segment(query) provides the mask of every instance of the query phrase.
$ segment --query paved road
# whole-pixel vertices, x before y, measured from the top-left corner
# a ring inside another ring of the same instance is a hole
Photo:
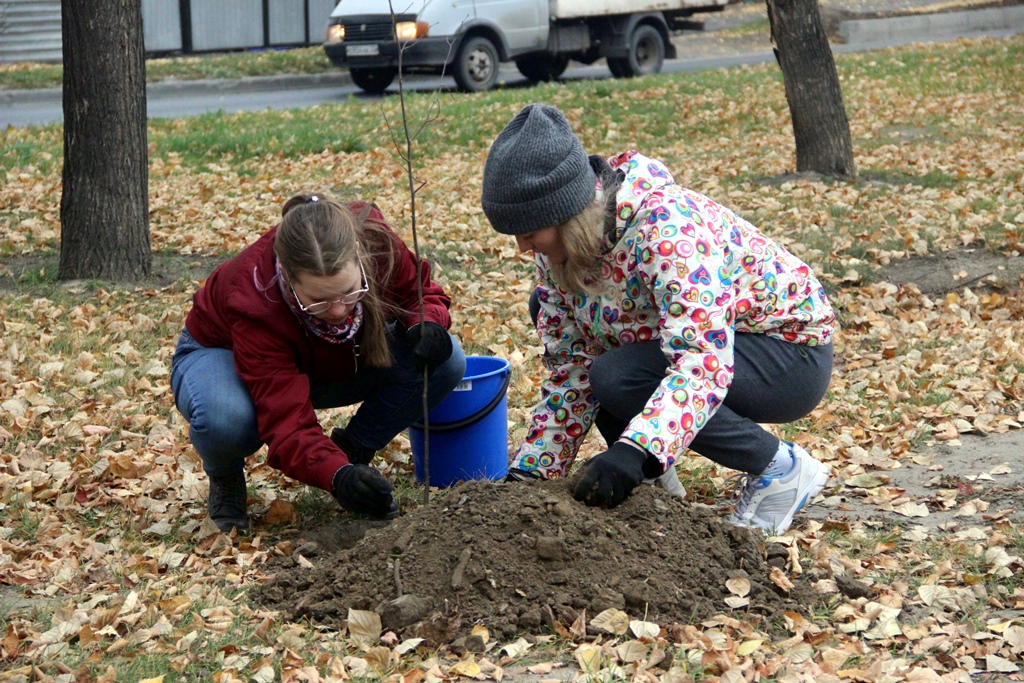
[[[152,84],[147,89],[148,114],[152,118],[193,116],[208,112],[231,112],[299,108],[328,103],[343,103],[354,97],[358,99],[376,99],[353,86],[346,73],[340,72],[310,76],[288,76],[217,81],[199,81]],[[999,37],[1024,32],[1024,9],[1024,5],[996,10],[980,10],[842,22],[840,34],[846,33],[847,43],[831,45],[834,53],[854,52],[915,42],[940,42],[962,37],[986,36]],[[684,33],[675,39],[681,59],[666,61],[662,72],[669,73],[765,63],[774,60],[770,45],[745,42],[716,41],[706,34]],[[26,127],[62,121],[61,92],[57,89],[34,91],[0,91],[0,126]],[[590,66],[576,65],[567,70],[562,80],[609,78],[610,74],[603,62]],[[409,77],[404,86],[410,90],[454,89],[454,83],[450,78]],[[502,65],[501,79],[507,88],[524,88],[532,86],[511,64]],[[718,49],[696,49],[701,41]],[[714,55],[695,58],[685,57],[694,52]],[[392,86],[387,97],[397,93],[397,86]]]

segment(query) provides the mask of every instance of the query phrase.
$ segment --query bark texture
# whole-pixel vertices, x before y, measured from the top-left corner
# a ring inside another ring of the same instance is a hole
[[[796,171],[801,172],[812,171],[827,175],[850,179],[856,177],[850,131],[834,60],[821,19],[817,0],[766,0],[772,36],[776,46],[776,55],[783,74],[786,95],[792,118],[796,147]]]
[[[145,68],[141,0],[62,0],[64,152],[59,279],[136,280],[151,274],[151,253],[149,237]]]

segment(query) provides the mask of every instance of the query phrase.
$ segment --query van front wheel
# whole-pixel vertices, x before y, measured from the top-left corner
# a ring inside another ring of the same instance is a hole
[[[464,42],[454,63],[453,76],[460,90],[467,92],[482,92],[490,89],[497,83],[499,72],[499,58],[497,49],[489,39],[481,36],[474,36]]]
[[[397,69],[388,67],[379,67],[375,68],[350,68],[349,72],[352,79],[356,86],[369,93],[378,94],[382,93],[390,86],[397,74]]]

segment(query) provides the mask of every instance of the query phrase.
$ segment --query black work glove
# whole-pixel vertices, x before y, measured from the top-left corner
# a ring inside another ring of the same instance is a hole
[[[573,490],[573,497],[591,506],[614,507],[621,503],[645,478],[644,466],[649,454],[642,449],[619,442],[614,442],[609,449],[591,458],[585,465],[582,473]]]
[[[389,518],[397,512],[391,493],[394,487],[378,470],[368,465],[360,464],[346,464],[335,474],[332,483],[333,495],[346,510],[379,518]]]
[[[504,481],[507,482],[518,482],[538,480],[541,479],[540,475],[534,471],[529,471],[516,468],[510,468]]]
[[[437,323],[427,321],[422,324],[415,324],[406,331],[405,338],[412,347],[417,369],[421,371],[425,368],[433,370],[449,359],[453,351],[452,339],[446,330]]]

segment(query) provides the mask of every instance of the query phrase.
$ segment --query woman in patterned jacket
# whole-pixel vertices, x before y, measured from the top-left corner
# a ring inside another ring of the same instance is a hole
[[[574,487],[574,497],[590,505],[615,507],[641,482],[663,476],[687,449],[746,475],[730,522],[780,533],[791,525],[794,514],[826,486],[830,470],[798,444],[782,441],[758,423],[788,423],[808,415],[823,398],[831,377],[835,316],[823,288],[807,265],[732,211],[710,199],[676,184],[664,164],[632,150],[607,159],[587,155],[560,110],[533,103],[519,112],[496,138],[486,158],[481,205],[494,230],[515,237],[520,251],[533,251],[539,278],[531,303],[549,371],[527,435],[512,464],[509,480],[566,476],[589,427],[596,425],[609,447],[588,461]]]

